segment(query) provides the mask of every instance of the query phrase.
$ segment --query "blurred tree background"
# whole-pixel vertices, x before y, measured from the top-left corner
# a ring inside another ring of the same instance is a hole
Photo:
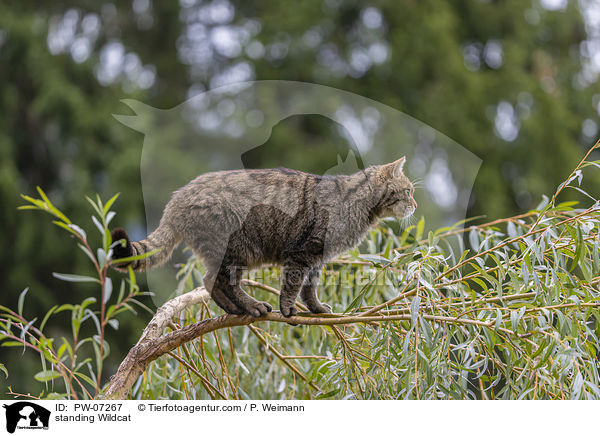
[[[41,215],[17,212],[21,193],[32,194],[38,184],[76,222],[88,221],[90,212],[84,197],[100,193],[105,199],[120,191],[115,225],[139,228],[139,236],[145,232],[139,168],[143,136],[117,122],[111,114],[129,112],[119,100],[132,97],[158,108],[167,109],[200,92],[236,81],[278,79],[312,82],[353,92],[398,109],[442,132],[484,160],[472,194],[470,214],[499,218],[535,207],[543,193],[552,193],[597,137],[600,102],[600,3],[594,0],[420,0],[314,0],[295,2],[225,0],[164,2],[148,0],[113,2],[88,0],[40,2],[21,0],[0,2],[0,244],[0,283],[3,305],[14,306],[20,290],[29,285],[42,310],[86,291],[83,285],[68,287],[52,277],[51,271],[74,272],[84,260]],[[309,144],[329,144],[337,151],[342,140],[338,131],[319,117],[291,117],[275,129],[268,149],[302,150]],[[285,163],[306,169],[319,164],[320,156],[310,152],[293,154]],[[145,319],[141,317],[137,326],[123,326],[123,350],[136,340]],[[272,155],[253,154],[247,158],[251,165],[273,166]],[[124,353],[113,349],[114,365]]]

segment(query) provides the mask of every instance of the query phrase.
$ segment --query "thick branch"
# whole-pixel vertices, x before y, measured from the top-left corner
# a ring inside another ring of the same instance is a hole
[[[210,299],[210,295],[204,287],[199,287],[190,292],[181,295],[168,301],[158,308],[156,313],[142,334],[138,343],[146,342],[158,338],[166,327],[172,320],[172,318],[188,307]]]
[[[112,377],[107,390],[104,395],[108,398],[121,399],[126,398],[137,377],[143,372],[150,361],[144,364],[139,374],[137,374],[141,363],[138,354],[143,347],[147,344],[158,339],[166,327],[178,313],[190,306],[206,300],[210,299],[210,295],[203,286],[168,301],[158,308],[157,312],[144,330],[136,345],[132,348],[120,366],[117,373]]]

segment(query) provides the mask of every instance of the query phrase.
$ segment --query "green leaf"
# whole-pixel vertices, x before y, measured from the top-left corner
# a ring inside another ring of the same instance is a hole
[[[122,258],[111,260],[111,264],[127,263],[136,260],[140,260],[146,258],[155,254],[162,250],[163,248],[161,247],[139,255]]]
[[[526,262],[523,262],[522,267],[522,275],[524,283],[527,287],[527,285],[529,282],[529,270],[527,266]]]
[[[76,236],[82,236],[76,230],[70,227],[70,225],[64,223],[64,222],[56,220],[51,221],[56,225],[66,230]]]
[[[578,225],[577,229],[576,236],[577,243],[575,255],[572,262],[571,266],[569,270],[571,272],[576,268],[585,252],[585,245],[580,227]]]
[[[83,380],[92,386],[95,387],[96,385],[95,381],[94,381],[88,376],[84,374],[79,372],[75,372],[74,374],[76,378],[82,379]]]
[[[540,211],[541,211],[547,207],[549,203],[549,199],[546,195],[542,195],[542,201],[536,206],[535,210]]]
[[[97,251],[97,256],[98,262],[100,269],[103,269],[105,265],[107,256],[105,250],[102,248],[98,248]]]
[[[56,314],[67,310],[73,310],[74,306],[71,304],[64,304],[57,308],[55,312]]]
[[[496,332],[501,327],[503,320],[503,318],[502,313],[500,309],[496,309],[496,319],[494,328]]]
[[[63,343],[59,349],[59,358],[64,352],[64,350],[67,350],[70,358],[73,358],[73,350],[71,345],[67,340],[65,337],[60,338],[62,339]],[[63,350],[61,353],[61,349]]]
[[[106,225],[108,226],[116,214],[117,213],[113,211],[109,211],[106,216]]]
[[[93,297],[88,297],[82,302],[80,307],[82,312],[84,310],[88,307],[88,306],[96,302],[96,299]]]
[[[119,288],[119,294],[117,299],[117,303],[119,303],[122,301],[125,294],[125,280],[121,280]]]
[[[31,203],[38,209],[45,211],[47,211],[46,204],[42,201],[23,194],[21,194],[21,197],[25,200]]]
[[[339,388],[328,391],[329,392],[324,393],[319,393],[317,394],[317,398],[322,399],[324,399],[332,397],[339,393],[341,389]]]
[[[114,202],[118,197],[119,197],[120,193],[116,193],[113,197],[110,198],[104,206],[104,210],[103,208],[105,214],[107,213]]]
[[[105,303],[109,300],[113,290],[113,287],[111,278],[107,277],[104,284],[104,303]]]
[[[38,192],[45,202],[46,206],[50,209],[51,213],[52,213],[67,224],[71,224],[71,221],[61,212],[53,205],[44,192],[38,185],[36,188]]]
[[[28,287],[21,292],[18,298],[18,309],[17,313],[22,316],[23,312],[24,302],[25,297],[29,289]]]
[[[96,260],[93,254],[89,251],[87,247],[86,247],[80,243],[77,243],[78,247],[83,251],[90,260],[94,263],[96,262]]]
[[[98,345],[97,341],[92,341],[92,344],[94,352],[95,357],[96,367],[98,371],[101,371],[103,362],[103,356],[101,356],[100,349],[99,345]]]
[[[25,349],[25,344],[24,342],[16,341],[3,341],[1,344],[1,346],[6,347],[24,347]]]
[[[489,286],[489,284],[485,283],[486,282],[481,279],[476,277],[475,276],[472,280],[481,286],[482,291],[484,292],[488,290]]]
[[[53,272],[52,275],[56,278],[64,281],[75,282],[94,282],[99,283],[99,280],[95,278],[87,276],[76,275],[70,274],[57,273]]]
[[[421,298],[419,296],[415,296],[412,301],[411,304],[410,308],[411,322],[414,326],[415,325],[418,318],[419,312],[419,307]]]
[[[5,366],[5,365],[0,363],[0,371],[1,371],[5,374],[5,378],[8,379],[8,375],[9,375],[8,371]]]
[[[507,225],[507,230],[509,237],[514,238],[518,236],[517,230],[515,224],[511,221],[509,221]]]
[[[593,273],[598,274],[600,271],[600,245],[597,240],[596,242],[595,240],[592,250]]]
[[[52,370],[47,370],[36,373],[34,376],[35,379],[41,382],[45,382],[56,378],[61,377],[61,375],[58,371]]]
[[[57,351],[57,356],[59,360],[67,349],[67,344],[65,343],[63,343],[59,348]],[[63,339],[64,341],[64,338]]]
[[[101,235],[104,236],[105,229],[104,227],[94,215],[92,215],[91,218],[94,224],[98,230]]]
[[[152,310],[147,306],[139,301],[135,299],[131,299],[130,302],[135,304],[146,311],[151,314],[154,314],[154,311]]]
[[[572,206],[575,206],[579,204],[579,202],[577,201],[566,201],[568,202],[563,202],[558,205],[555,209],[559,211],[569,211],[573,210]]]
[[[128,267],[128,272],[129,280],[131,287],[135,287],[137,286],[136,281],[136,277],[131,267]]]
[[[48,321],[51,315],[55,312],[58,307],[59,306],[55,305],[48,311],[44,317],[40,326],[39,330],[43,332],[43,330],[47,321]]]
[[[25,336],[28,331],[29,331],[30,327],[34,324],[37,319],[38,318],[35,318],[30,321],[23,327],[22,325],[20,326],[21,330],[21,334],[20,335],[21,339],[25,339]]]
[[[583,383],[584,385],[584,380],[582,375],[581,372],[577,372],[573,383],[571,399],[575,399],[573,400],[579,399],[582,393]]]
[[[362,255],[358,256],[360,259],[365,260],[371,262],[375,264],[384,265],[390,263],[390,260],[386,258],[379,255],[372,254],[365,254],[367,255]]]
[[[425,219],[422,216],[418,223],[416,229],[416,234],[415,239],[416,241],[420,241],[423,235],[425,223]]]
[[[472,229],[469,233],[469,241],[472,248],[475,252],[479,252],[480,246],[479,236],[476,230],[477,229]]]
[[[519,322],[524,314],[527,308],[528,307],[524,306],[519,309],[519,311],[513,310],[510,315],[511,323],[511,327],[514,332],[516,332],[518,327]]]
[[[86,199],[91,205],[97,214],[99,216],[103,216],[102,208],[101,210],[96,203],[88,197],[86,195]]]
[[[73,230],[82,237],[83,240],[86,240],[87,238],[86,232],[80,227],[74,224],[69,224],[68,227]]]

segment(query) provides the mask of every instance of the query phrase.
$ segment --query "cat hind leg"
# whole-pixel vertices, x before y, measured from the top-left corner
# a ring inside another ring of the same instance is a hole
[[[229,299],[223,291],[219,283],[215,279],[216,275],[217,274],[211,271],[208,271],[204,278],[204,284],[207,290],[210,294],[213,301],[222,309],[227,313],[241,315],[245,314],[245,312]]]
[[[240,283],[242,272],[241,268],[235,268],[226,266],[222,266],[216,276],[215,281],[215,287],[231,302],[243,313],[256,317],[261,317],[272,311],[272,307],[268,303],[256,300],[249,295],[241,288]]]

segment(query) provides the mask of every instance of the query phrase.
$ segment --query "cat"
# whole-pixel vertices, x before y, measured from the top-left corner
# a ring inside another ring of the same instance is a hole
[[[215,303],[227,313],[260,317],[273,310],[268,303],[255,300],[240,287],[240,280],[244,269],[258,267],[266,263],[283,265],[280,299],[280,311],[286,318],[298,313],[295,304],[298,294],[312,313],[331,313],[331,306],[318,300],[317,289],[322,267],[337,255],[356,246],[379,219],[389,216],[407,218],[415,212],[417,204],[413,197],[414,187],[403,172],[405,157],[389,164],[372,166],[351,175],[321,176],[284,168],[219,171],[202,174],[175,192],[165,208],[158,228],[142,241],[131,242],[125,230],[118,227],[111,232],[112,240],[121,242],[113,247],[113,260],[143,254],[155,249],[161,250],[143,259],[114,265],[117,270],[126,271],[130,267],[135,271],[143,271],[166,262],[177,245],[183,241],[203,263],[206,269],[204,284]]]

